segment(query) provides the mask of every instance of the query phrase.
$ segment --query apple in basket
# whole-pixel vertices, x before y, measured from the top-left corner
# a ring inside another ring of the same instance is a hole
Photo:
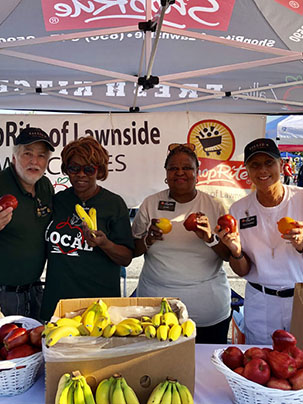
[[[272,388],[284,390],[291,390],[292,388],[288,380],[284,379],[280,379],[273,377],[271,377],[267,383],[266,386],[270,388]]]
[[[286,349],[282,351],[285,352],[291,357],[294,358],[294,359],[296,363],[297,369],[303,368],[303,352],[299,347],[295,346],[291,346]]]
[[[8,323],[3,325],[0,327],[0,344],[4,343],[3,342],[4,336],[5,338],[7,334],[14,329],[16,329],[19,327],[16,324],[12,323]]]
[[[224,364],[228,367],[233,370],[239,367],[243,367],[243,357],[244,357],[243,353],[238,347],[234,346],[230,346],[224,350],[221,357]]]
[[[290,383],[291,383],[293,391],[294,390],[298,390],[303,389],[303,369],[299,369],[294,375],[289,378]]]
[[[269,381],[271,374],[270,368],[267,362],[264,360],[260,358],[253,358],[245,365],[243,373],[243,376],[248,379],[259,384],[264,385]]]
[[[244,366],[251,360],[254,358],[260,358],[264,360],[266,360],[267,355],[266,354],[261,348],[257,347],[250,347],[252,348],[248,348],[244,353],[244,355],[243,362]]]
[[[273,376],[274,376],[281,379],[287,379],[294,375],[296,373],[297,369],[296,363],[294,358],[290,357],[287,353],[273,350],[272,352],[268,353],[268,362],[270,366]]]
[[[290,346],[296,346],[297,341],[294,335],[284,330],[278,329],[277,331],[276,329],[272,335],[273,345],[273,349],[280,352],[286,349]]]

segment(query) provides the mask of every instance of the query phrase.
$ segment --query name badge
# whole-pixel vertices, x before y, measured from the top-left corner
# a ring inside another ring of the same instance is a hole
[[[159,201],[158,208],[158,210],[167,211],[175,211],[175,208],[176,202],[172,201]]]
[[[249,217],[241,218],[240,221],[240,229],[244,229],[257,226],[257,216],[247,216]]]

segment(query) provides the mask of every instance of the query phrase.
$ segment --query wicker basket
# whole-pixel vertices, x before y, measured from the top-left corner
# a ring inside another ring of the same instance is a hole
[[[228,368],[222,361],[221,357],[224,350],[222,349],[214,350],[211,360],[214,365],[226,378],[234,395],[236,404],[303,404],[303,390],[295,391],[285,391],[278,389],[268,388],[247,379]]]
[[[31,387],[34,383],[39,370],[43,362],[43,356],[42,352],[38,352],[30,356],[9,360],[0,361],[0,396],[12,396],[23,393]],[[38,321],[31,318],[20,316],[8,316],[0,319],[0,327],[5,324],[14,322],[20,324],[23,328],[29,329],[41,325]],[[1,370],[6,369],[8,370]]]

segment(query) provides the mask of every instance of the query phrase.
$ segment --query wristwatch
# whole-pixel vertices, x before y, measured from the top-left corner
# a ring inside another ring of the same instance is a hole
[[[217,245],[220,241],[219,237],[215,234],[212,234],[212,241],[208,242],[205,241],[205,244],[209,247],[213,247]]]

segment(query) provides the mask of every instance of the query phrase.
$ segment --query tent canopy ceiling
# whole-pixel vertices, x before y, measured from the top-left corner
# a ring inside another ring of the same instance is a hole
[[[281,0],[178,0],[151,0],[115,2],[108,0],[62,0],[7,0],[0,3],[0,108],[69,111],[110,111],[114,112],[180,110],[275,114],[303,113],[302,36],[303,4]]]

